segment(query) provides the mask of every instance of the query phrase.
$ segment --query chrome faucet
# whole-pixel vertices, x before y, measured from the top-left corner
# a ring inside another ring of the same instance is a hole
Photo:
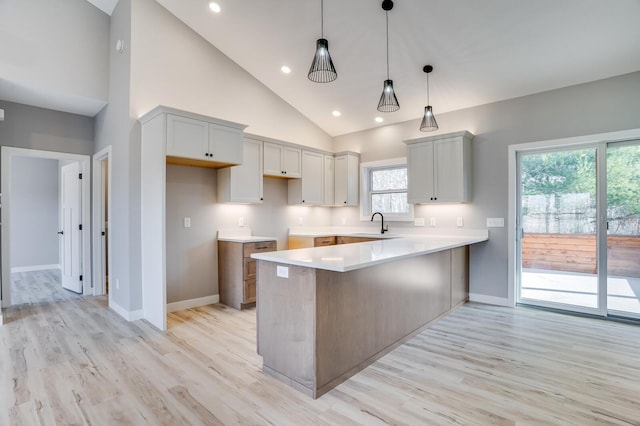
[[[372,223],[375,216],[376,215],[380,215],[381,219],[381,234],[383,234],[388,231],[388,225],[386,228],[384,225],[384,218],[382,213],[380,212],[374,212],[371,218]]]

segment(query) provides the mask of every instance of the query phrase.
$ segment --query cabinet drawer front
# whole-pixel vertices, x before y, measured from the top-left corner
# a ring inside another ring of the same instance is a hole
[[[268,242],[244,243],[244,257],[249,257],[251,254],[272,251],[277,251],[277,246],[275,241],[270,241]]]
[[[256,301],[256,281],[255,279],[251,279],[249,280],[245,280],[244,283],[244,303],[251,303]]]
[[[244,278],[245,280],[250,279],[255,279],[256,277],[256,267],[257,261],[253,259],[249,258],[245,258],[244,261]]]
[[[357,237],[340,236],[338,237],[337,238],[337,244],[347,244],[364,242],[375,241],[379,240],[379,238]]]
[[[335,245],[336,243],[336,239],[335,235],[330,237],[316,237],[314,240],[314,247],[324,246],[331,245]]]

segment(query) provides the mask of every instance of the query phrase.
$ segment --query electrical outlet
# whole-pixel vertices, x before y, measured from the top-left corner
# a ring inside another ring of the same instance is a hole
[[[425,225],[425,219],[423,218],[415,218],[414,221],[414,226],[419,227],[424,227]]]
[[[277,275],[277,277],[286,278],[290,277],[289,276],[289,268],[285,266],[283,266],[277,265],[277,271],[276,269]]]
[[[238,220],[238,226],[240,227],[244,227],[244,219],[243,217],[239,217]]]
[[[119,289],[119,279],[115,279],[115,285],[116,289]]]
[[[458,217],[457,220],[457,227],[463,227],[464,225],[463,219],[462,217]]]
[[[342,217],[341,219],[341,223],[342,225],[346,225],[347,221],[345,217]]]
[[[189,217],[184,217],[183,221],[184,223],[184,227],[186,228],[190,228],[191,226],[191,218]]]
[[[487,227],[504,227],[504,218],[487,218]]]
[[[431,227],[435,227],[436,225],[436,218],[434,217],[430,217],[430,222],[429,222]]]
[[[303,217],[298,217],[298,223],[299,225],[303,225]]]

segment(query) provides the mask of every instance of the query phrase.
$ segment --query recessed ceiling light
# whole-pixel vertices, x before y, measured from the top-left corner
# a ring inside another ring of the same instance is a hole
[[[378,123],[380,123],[384,121],[382,117],[375,117],[374,121],[375,120]]]
[[[285,65],[284,64],[281,68],[281,71],[286,74],[289,74],[291,71],[290,67],[289,67]]]
[[[209,5],[210,10],[214,12],[215,13],[220,13],[221,9],[220,5],[218,3],[214,2],[210,2]]]
[[[340,111],[336,110],[335,109],[332,113],[333,116],[336,117],[340,117],[341,115]]]

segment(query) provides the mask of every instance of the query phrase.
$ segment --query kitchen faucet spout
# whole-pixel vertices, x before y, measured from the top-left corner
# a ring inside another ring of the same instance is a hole
[[[386,228],[384,225],[384,218],[382,213],[380,212],[374,212],[371,218],[372,223],[376,215],[380,215],[381,219],[381,234],[383,234],[388,231],[388,225]]]

